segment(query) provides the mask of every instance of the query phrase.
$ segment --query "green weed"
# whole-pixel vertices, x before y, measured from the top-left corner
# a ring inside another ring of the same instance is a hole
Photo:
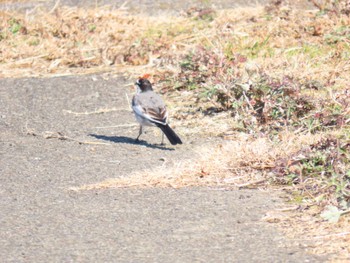
[[[16,34],[21,30],[22,26],[20,22],[17,19],[13,18],[12,18],[8,21],[9,27],[10,25],[9,30],[12,34]]]

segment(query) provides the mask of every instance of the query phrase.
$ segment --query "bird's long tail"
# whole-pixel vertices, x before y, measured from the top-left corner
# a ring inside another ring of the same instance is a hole
[[[157,124],[157,125],[162,131],[166,136],[172,145],[181,144],[182,144],[182,142],[178,135],[174,132],[168,124],[164,125],[160,124]]]

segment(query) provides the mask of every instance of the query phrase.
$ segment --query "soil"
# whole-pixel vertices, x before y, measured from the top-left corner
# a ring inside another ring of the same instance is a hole
[[[121,76],[103,75],[73,76],[50,78],[0,79],[0,212],[0,257],[3,262],[322,262],[326,259],[307,254],[306,244],[298,244],[282,236],[274,225],[261,220],[267,212],[284,205],[277,194],[255,190],[228,190],[217,188],[185,188],[181,189],[161,188],[136,189],[130,188],[81,191],[71,191],[70,188],[98,182],[120,176],[132,176],[133,172],[163,165],[171,165],[183,159],[191,158],[195,161],[193,149],[202,145],[215,145],[219,140],[214,138],[182,137],[184,144],[176,147],[160,146],[161,136],[150,127],[139,144],[134,141],[138,131],[126,94],[130,98],[133,92],[132,81]],[[165,159],[170,161],[164,164]]]

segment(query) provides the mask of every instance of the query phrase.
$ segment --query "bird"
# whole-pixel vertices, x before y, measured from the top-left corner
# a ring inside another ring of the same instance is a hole
[[[144,77],[140,77],[136,82],[137,91],[132,100],[132,108],[136,118],[140,125],[139,133],[136,139],[137,143],[142,133],[143,126],[155,126],[161,129],[162,133],[162,145],[164,145],[164,133],[172,145],[183,144],[180,138],[168,124],[167,121],[168,117],[168,113],[164,101],[158,94],[153,91],[152,85],[148,79]]]

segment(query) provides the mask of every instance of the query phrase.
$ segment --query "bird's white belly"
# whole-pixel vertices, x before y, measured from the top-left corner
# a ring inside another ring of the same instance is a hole
[[[152,123],[148,120],[144,118],[143,118],[140,116],[136,114],[135,113],[136,120],[141,124],[139,125],[146,126],[157,126],[153,123]]]

